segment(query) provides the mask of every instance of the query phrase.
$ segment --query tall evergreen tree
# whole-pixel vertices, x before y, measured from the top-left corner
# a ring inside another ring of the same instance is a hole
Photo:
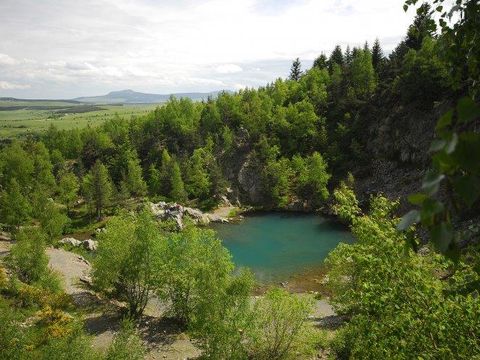
[[[435,22],[432,18],[431,6],[427,3],[423,3],[417,10],[417,14],[412,25],[408,29],[407,33],[407,37],[405,41],[406,46],[413,49],[418,50],[421,48],[424,37],[433,37],[435,33],[436,27]]]
[[[322,53],[321,55],[320,55],[314,60],[313,67],[316,67],[320,69],[324,69],[328,67],[328,61],[326,55]]]
[[[378,72],[380,67],[384,60],[384,55],[378,38],[376,38],[374,44],[372,48],[372,62],[374,69]]]
[[[158,182],[159,186],[159,194],[164,196],[168,196],[171,190],[170,181],[170,177],[172,164],[172,160],[168,151],[165,147],[162,152],[161,159],[161,166],[160,166]]]
[[[170,185],[171,189],[169,195],[172,200],[181,202],[186,200],[187,196],[181,174],[180,168],[177,162],[174,159],[171,167],[170,180]]]
[[[350,65],[352,60],[352,53],[349,45],[347,45],[347,47],[345,51],[344,61],[346,65]]]
[[[132,155],[127,162],[127,171],[125,175],[125,181],[127,185],[129,191],[131,195],[140,196],[144,196],[147,190],[147,186],[143,178],[142,173],[142,168],[140,164],[140,161],[135,151]]]
[[[83,179],[83,191],[85,196],[91,207],[95,209],[95,212],[98,218],[101,218],[103,209],[109,205],[111,200],[113,187],[109,177],[108,171],[101,161],[97,160],[91,170]]]
[[[62,174],[61,173],[58,185],[60,201],[66,206],[68,213],[71,206],[75,200],[77,196],[79,189],[79,182],[77,177],[71,172],[66,172]]]
[[[290,77],[289,75],[290,80],[298,81],[300,78],[302,73],[301,68],[301,63],[298,57],[293,61],[290,72]]]
[[[336,64],[340,66],[344,66],[344,57],[340,45],[336,45],[336,46],[330,56],[328,62],[329,66],[329,70],[331,73],[333,69],[333,65]]]

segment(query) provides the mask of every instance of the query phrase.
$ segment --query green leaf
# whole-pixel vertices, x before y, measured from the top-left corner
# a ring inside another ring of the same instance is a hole
[[[437,172],[433,171],[429,171],[426,175],[423,181],[422,185],[422,189],[427,195],[431,195],[435,194],[438,190],[440,182],[445,178],[445,174],[438,174]]]
[[[397,230],[402,231],[406,230],[407,229],[412,225],[418,223],[420,220],[420,214],[418,210],[412,210],[403,216],[401,220],[397,226]]]
[[[447,143],[445,140],[441,139],[434,139],[431,144],[429,151],[432,152],[437,152],[443,149]]]
[[[476,173],[480,173],[480,133],[467,132],[460,135],[458,143],[454,152],[452,155],[460,167],[469,172]]]
[[[456,193],[458,194],[468,207],[471,207],[480,196],[480,178],[472,174],[461,176],[453,180],[453,186]]]
[[[451,138],[448,142],[445,147],[445,151],[447,154],[451,154],[455,149],[458,142],[458,135],[455,133],[453,133]]]
[[[408,9],[408,5],[404,4],[403,7],[403,9],[406,13]]]
[[[441,12],[443,10],[443,6],[437,6],[436,10],[437,12]]]
[[[423,201],[428,198],[427,195],[426,195],[422,193],[416,193],[408,196],[408,200],[411,204],[418,205],[422,205]]]
[[[440,117],[436,125],[436,132],[441,131],[451,124],[452,121],[453,111],[452,109],[448,111]]]
[[[449,249],[453,241],[453,230],[452,225],[448,223],[443,222],[436,225],[431,228],[430,233],[432,241],[436,249],[442,253],[446,253]]]
[[[460,123],[467,123],[474,120],[480,116],[480,107],[472,99],[468,97],[464,97],[458,101],[457,105],[457,109],[458,117]]]

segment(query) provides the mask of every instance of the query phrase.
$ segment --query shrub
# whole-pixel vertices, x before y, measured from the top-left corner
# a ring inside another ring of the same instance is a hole
[[[224,290],[234,267],[229,253],[212,230],[197,228],[193,226],[189,226],[181,232],[172,234],[167,239],[166,250],[164,256],[165,268],[158,287],[159,296],[170,301],[172,314],[184,324],[188,324],[199,303],[204,299],[208,299],[211,295]]]
[[[139,336],[134,327],[134,324],[129,320],[125,319],[122,323],[121,330],[116,335],[106,355],[106,360],[139,360],[144,359],[145,349]]]
[[[37,229],[33,228],[25,228],[20,230],[16,237],[17,243],[12,247],[9,262],[12,267],[23,282],[31,283],[39,280],[49,272],[48,265],[48,258],[45,252],[46,237],[44,233]]]
[[[113,218],[106,224],[106,231],[99,235],[99,244],[97,254],[93,266],[93,277],[94,285],[99,289],[107,293],[116,292],[121,298],[127,301],[129,314],[136,317],[141,315],[154,288],[158,282],[157,278],[162,274],[163,248],[163,241],[156,222],[146,210],[137,216],[124,214]]]
[[[350,212],[351,204],[356,202],[353,192],[347,186],[335,191],[337,213],[345,213],[351,220],[352,231],[357,241],[352,244],[341,244],[329,254],[326,262],[329,267],[329,285],[333,293],[332,302],[338,313],[348,315],[351,320],[340,332],[333,344],[333,349],[339,358],[370,358],[374,359],[395,358],[421,358],[425,359],[444,358],[468,359],[480,353],[480,300],[467,285],[478,280],[478,276],[472,267],[462,261],[454,264],[437,254],[421,255],[414,253],[408,245],[408,233],[399,233],[396,229],[399,219],[392,215],[397,203],[380,196],[372,197],[369,214],[364,214],[358,209]],[[446,269],[454,274],[448,282],[442,280],[435,274]],[[341,196],[346,191],[350,196]]]
[[[312,355],[315,349],[315,336],[313,327],[307,323],[307,318],[313,308],[313,299],[306,296],[299,296],[295,294],[289,294],[286,290],[275,288],[268,291],[263,298],[259,299],[254,305],[253,326],[254,328],[251,337],[249,347],[249,351],[252,357],[256,359],[294,359]]]

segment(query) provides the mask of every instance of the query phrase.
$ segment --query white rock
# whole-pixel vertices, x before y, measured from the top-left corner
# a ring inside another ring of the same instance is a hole
[[[69,245],[76,247],[80,246],[82,243],[83,242],[74,238],[68,237],[66,238],[64,238],[59,241],[60,244],[64,244]]]

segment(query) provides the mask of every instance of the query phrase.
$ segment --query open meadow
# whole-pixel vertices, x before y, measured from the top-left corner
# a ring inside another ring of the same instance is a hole
[[[58,129],[82,128],[88,126],[96,126],[116,116],[129,119],[133,116],[138,116],[143,115],[156,108],[160,104],[128,104],[100,105],[86,104],[74,101],[42,100],[22,100],[0,99],[0,138],[8,138],[24,136],[30,133],[38,133],[47,129],[51,124],[55,124]]]

